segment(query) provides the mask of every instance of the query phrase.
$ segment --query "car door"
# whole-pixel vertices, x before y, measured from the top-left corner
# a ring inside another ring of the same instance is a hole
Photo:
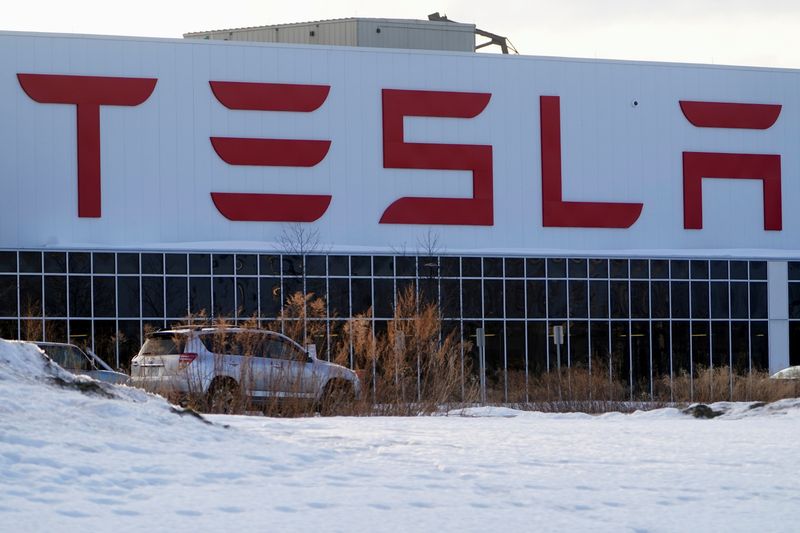
[[[313,393],[311,382],[311,368],[307,354],[293,343],[280,337],[275,336],[269,338],[267,345],[268,363],[270,367],[270,389],[273,395],[281,397],[310,397]]]

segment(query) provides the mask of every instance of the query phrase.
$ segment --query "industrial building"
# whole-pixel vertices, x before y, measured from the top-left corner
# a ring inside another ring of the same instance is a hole
[[[557,58],[475,53],[476,34],[495,38],[472,25],[440,20],[345,19],[309,23],[190,33],[183,40],[0,32],[0,337],[80,342],[111,363],[125,367],[138,348],[144,331],[182,321],[191,312],[244,320],[255,315],[265,324],[275,319],[285,298],[299,289],[326,297],[326,338],[316,339],[322,357],[344,320],[372,308],[375,331],[386,327],[398,290],[411,285],[440,304],[446,329],[471,340],[484,327],[489,371],[499,391],[513,380],[554,366],[553,325],[565,326],[564,365],[589,367],[593,361],[608,361],[633,394],[651,394],[658,378],[726,365],[743,372],[780,369],[800,361],[800,212],[790,207],[800,202],[800,70]],[[297,247],[297,233],[314,238]]]

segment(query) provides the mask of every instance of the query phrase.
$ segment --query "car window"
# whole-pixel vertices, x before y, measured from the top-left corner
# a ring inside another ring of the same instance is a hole
[[[141,355],[174,355],[183,353],[186,340],[184,336],[179,334],[161,334],[148,337],[141,349]]]
[[[307,359],[306,353],[299,349],[293,344],[282,339],[274,338],[273,339],[269,339],[265,345],[266,349],[266,357],[277,359],[290,360],[305,362]]]
[[[43,349],[49,357],[63,368],[70,371],[87,371],[92,370],[87,356],[75,347],[67,346],[44,346]]]
[[[210,352],[218,354],[249,356],[261,356],[263,349],[264,336],[262,333],[253,331],[238,331],[240,332],[212,333],[208,334],[201,337],[203,343]]]

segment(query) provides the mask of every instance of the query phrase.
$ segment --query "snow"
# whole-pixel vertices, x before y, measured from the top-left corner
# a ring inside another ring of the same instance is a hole
[[[108,385],[104,395],[56,385],[52,378],[86,384],[86,378],[73,378],[45,360],[32,345],[0,341],[0,531],[141,531],[145,530],[330,531],[500,531],[633,531],[794,531],[800,496],[800,453],[800,400],[787,400],[770,405],[718,403],[709,407],[724,414],[712,419],[696,419],[674,408],[623,415],[545,414],[489,406],[449,412],[447,416],[277,419],[254,416],[209,416],[212,425],[190,416],[178,416],[166,400],[128,387]]]

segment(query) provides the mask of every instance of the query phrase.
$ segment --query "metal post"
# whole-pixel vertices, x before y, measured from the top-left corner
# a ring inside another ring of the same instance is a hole
[[[480,389],[481,395],[481,402],[484,406],[487,402],[486,393],[486,380],[485,373],[486,375],[485,360],[485,331],[483,327],[477,328],[476,333],[479,356]]]

